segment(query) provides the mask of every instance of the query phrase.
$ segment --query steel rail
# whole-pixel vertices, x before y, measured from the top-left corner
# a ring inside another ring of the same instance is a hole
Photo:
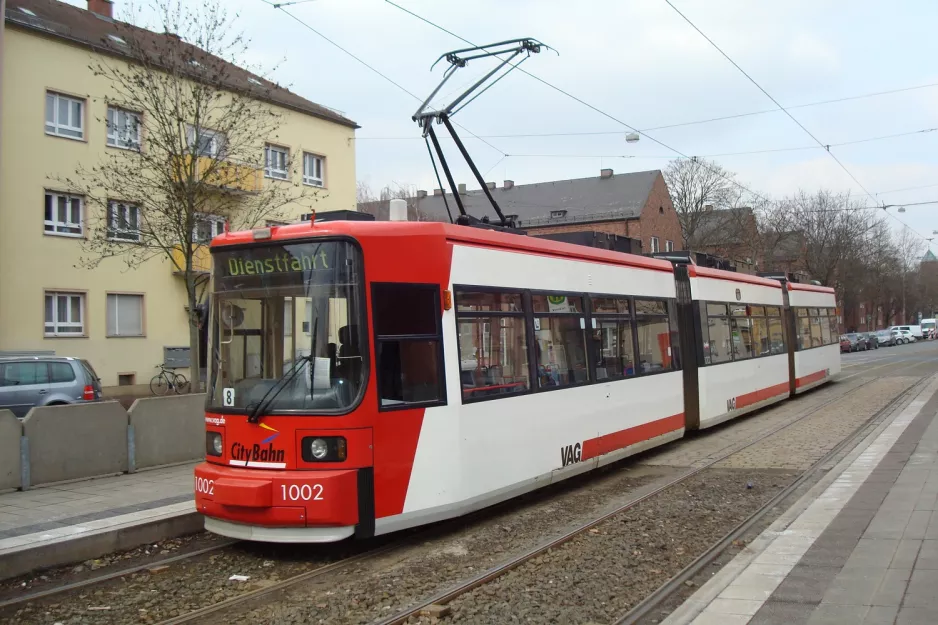
[[[736,540],[743,536],[773,508],[790,496],[823,467],[851,444],[855,445],[867,434],[867,430],[882,417],[895,411],[897,406],[916,390],[924,385],[927,377],[923,378],[901,393],[873,415],[814,463],[795,480],[778,493],[680,571],[615,622],[614,625],[633,625],[660,607],[669,599],[684,587],[684,583],[691,579],[712,562]]]
[[[567,532],[488,569],[475,576],[432,595],[394,614],[376,621],[372,625],[402,625],[412,618],[427,610],[432,606],[444,606],[460,596],[499,577],[550,550],[566,543],[594,527],[687,480],[738,453],[755,445],[819,412],[859,386],[852,385],[842,393],[823,402],[797,417],[765,432],[741,446],[735,444],[729,450],[704,464],[684,472],[651,491],[621,505],[597,518],[582,524]],[[847,376],[842,381],[888,365],[886,364]],[[909,392],[909,388],[889,403],[887,407]],[[917,362],[905,366],[914,366]],[[861,428],[870,422],[867,420]]]
[[[146,571],[155,567],[167,565],[182,561],[229,547],[240,542],[235,540],[221,542],[215,545],[142,564],[88,578],[88,579],[48,588],[39,591],[18,596],[12,599],[0,601],[0,609],[3,609],[90,586],[114,579]]]

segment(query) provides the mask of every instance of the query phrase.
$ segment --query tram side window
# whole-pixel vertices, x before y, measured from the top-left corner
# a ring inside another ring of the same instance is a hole
[[[670,321],[665,301],[641,300],[636,299],[635,304],[637,335],[638,360],[641,371],[645,373],[672,369],[672,360],[670,336]]]
[[[766,311],[764,306],[751,306],[750,309],[752,333],[752,347],[756,356],[767,355],[772,353],[768,333],[768,323],[765,316]]]
[[[766,307],[769,347],[771,354],[781,354],[787,351],[783,326],[781,316],[781,309],[778,307]]]
[[[582,297],[562,294],[534,294],[532,298],[538,383],[539,388],[559,388],[588,382],[590,377],[586,353],[586,326]]]
[[[829,318],[829,323],[832,340],[832,344],[836,344],[839,343],[839,334],[840,336],[838,317],[835,308],[828,308]]]
[[[818,347],[824,345],[821,327],[821,321],[818,309],[816,308],[810,308],[808,311],[810,321],[811,335],[811,340],[810,347]]]
[[[733,360],[741,360],[751,358],[754,354],[753,347],[751,321],[747,315],[747,306],[744,304],[729,304],[731,320]]]
[[[670,342],[672,349],[673,369],[678,370],[682,369],[680,332],[679,325],[676,300],[671,300],[668,304],[670,327]]]
[[[803,307],[798,307],[796,310],[796,326],[798,345],[798,350],[804,350],[811,348],[811,340],[810,319],[808,315],[808,309]]]
[[[832,344],[832,335],[829,320],[827,316],[829,311],[826,307],[819,309],[819,315],[818,322],[820,326],[821,336],[821,345],[828,345]]]
[[[595,369],[595,378],[600,381],[635,376],[635,366],[630,303],[627,298],[591,298],[592,312],[595,324],[592,332],[597,358]]]
[[[467,292],[457,290],[455,294],[460,367],[461,393],[464,401],[509,395],[527,392],[530,387],[525,321],[522,295],[518,293]]]
[[[440,298],[439,287],[435,285],[376,283],[371,290],[376,352],[376,365],[380,408],[385,409],[402,408],[412,405],[425,405],[445,402],[443,382]]]
[[[705,363],[714,364],[732,361],[730,322],[726,304],[720,304],[708,303],[707,308],[707,324],[709,332],[709,342],[704,345]]]

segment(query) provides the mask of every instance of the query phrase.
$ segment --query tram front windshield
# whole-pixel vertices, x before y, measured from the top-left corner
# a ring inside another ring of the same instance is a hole
[[[209,382],[210,409],[220,412],[249,413],[265,403],[263,412],[294,411],[308,414],[346,412],[356,403],[364,385],[366,342],[362,336],[361,257],[357,247],[343,240],[255,246],[213,253],[213,293],[210,355],[212,364]]]

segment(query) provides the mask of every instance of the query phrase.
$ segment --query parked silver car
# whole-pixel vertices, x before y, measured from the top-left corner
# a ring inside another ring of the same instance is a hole
[[[33,406],[59,405],[81,403],[100,400],[102,396],[100,380],[90,363],[86,360],[68,357],[42,356],[30,357],[0,357],[0,409],[10,409],[16,417],[23,418]]]
[[[897,332],[891,332],[888,330],[879,330],[874,333],[877,337],[878,342],[880,346],[892,346],[896,345],[896,341],[898,334]]]

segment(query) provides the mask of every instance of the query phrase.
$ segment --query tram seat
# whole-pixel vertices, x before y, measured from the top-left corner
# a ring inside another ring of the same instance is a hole
[[[362,368],[362,362],[360,348],[358,342],[358,330],[357,326],[344,326],[338,330],[338,336],[340,344],[337,353],[339,373],[336,377],[343,377],[349,380],[355,381],[360,379]]]

